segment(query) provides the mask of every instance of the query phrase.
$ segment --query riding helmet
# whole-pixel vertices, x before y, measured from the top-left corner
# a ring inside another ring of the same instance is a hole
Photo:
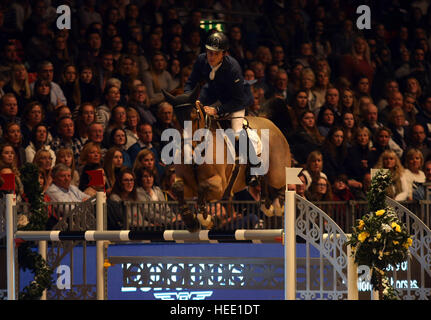
[[[212,34],[207,38],[207,39],[205,47],[210,50],[215,51],[227,51],[229,47],[229,41],[226,35],[220,32],[216,32]]]

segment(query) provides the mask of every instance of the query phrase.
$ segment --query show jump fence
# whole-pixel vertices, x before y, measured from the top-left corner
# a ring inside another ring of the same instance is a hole
[[[154,231],[131,230],[109,231],[104,230],[105,223],[104,218],[104,212],[106,208],[106,195],[102,192],[98,192],[96,196],[96,230],[78,231],[17,231],[16,224],[16,204],[13,194],[6,195],[6,220],[7,286],[8,300],[16,300],[15,263],[15,239],[21,239],[31,241],[39,241],[39,247],[46,247],[46,241],[62,241],[83,240],[96,242],[96,284],[97,300],[105,300],[104,263],[104,241],[111,241],[119,242],[124,241],[161,241],[194,242],[208,241],[213,242],[239,241],[266,242],[282,242],[284,246],[285,276],[285,300],[295,300],[297,295],[296,286],[296,206],[295,191],[286,191],[286,199],[284,229],[238,230],[230,231],[202,231],[191,233],[185,230],[176,230]],[[348,299],[358,299],[357,280],[357,269],[348,251],[347,258],[348,268],[347,277]],[[332,238],[331,234],[322,235],[322,240]]]

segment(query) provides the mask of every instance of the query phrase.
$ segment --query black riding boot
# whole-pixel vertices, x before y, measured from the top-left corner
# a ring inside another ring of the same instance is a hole
[[[246,178],[246,184],[250,186],[257,186],[259,183],[259,176],[251,174],[251,169],[254,168],[259,167],[260,164],[252,164],[249,160],[249,156],[252,151],[254,155],[254,158],[258,158],[255,150],[253,146],[250,146],[249,139],[247,135],[247,140],[246,138],[248,149],[247,147],[248,152],[247,157]],[[237,165],[239,161],[239,140],[240,140],[238,136],[236,136],[235,139],[235,144],[236,161]]]

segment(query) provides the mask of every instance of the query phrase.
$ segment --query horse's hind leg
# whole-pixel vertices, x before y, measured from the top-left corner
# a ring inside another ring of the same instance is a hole
[[[262,211],[265,215],[270,217],[274,215],[274,209],[272,204],[272,200],[270,194],[269,185],[267,180],[267,176],[261,178],[261,198],[263,202],[263,204],[261,204],[261,209]]]
[[[200,227],[199,222],[197,219],[196,215],[190,209],[185,201],[184,196],[184,184],[180,181],[174,183],[172,189],[179,202],[180,214],[187,228],[190,232],[196,232]]]

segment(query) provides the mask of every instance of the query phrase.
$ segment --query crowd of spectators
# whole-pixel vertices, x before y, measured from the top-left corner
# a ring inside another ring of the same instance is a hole
[[[161,163],[161,151],[166,142],[161,141],[162,130],[180,127],[171,104],[165,101],[162,89],[180,95],[198,55],[205,52],[204,41],[218,23],[231,41],[229,52],[241,65],[245,80],[251,87],[255,102],[246,108],[247,114],[268,117],[279,127],[290,143],[294,167],[303,167],[303,185],[296,188],[300,194],[314,201],[362,199],[369,185],[371,168],[385,168],[391,171],[395,183],[387,193],[396,200],[423,199],[424,191],[421,184],[431,180],[431,44],[431,5],[425,0],[396,0],[362,1],[371,8],[371,29],[357,29],[356,1],[350,0],[288,0],[284,1],[186,0],[136,0],[82,1],[21,0],[2,2],[0,10],[0,172],[14,172],[19,179],[19,167],[27,162],[36,163],[43,175],[43,189],[53,199],[64,201],[71,199],[84,200],[96,192],[90,185],[87,170],[104,169],[109,199],[139,201],[176,200],[170,189],[175,178],[174,169]],[[65,4],[71,8],[71,29],[57,29],[56,5]],[[244,198],[258,198],[254,191]],[[216,20],[211,24],[201,25],[202,21]],[[128,212],[130,220],[136,213]],[[170,212],[172,222],[177,218]]]

